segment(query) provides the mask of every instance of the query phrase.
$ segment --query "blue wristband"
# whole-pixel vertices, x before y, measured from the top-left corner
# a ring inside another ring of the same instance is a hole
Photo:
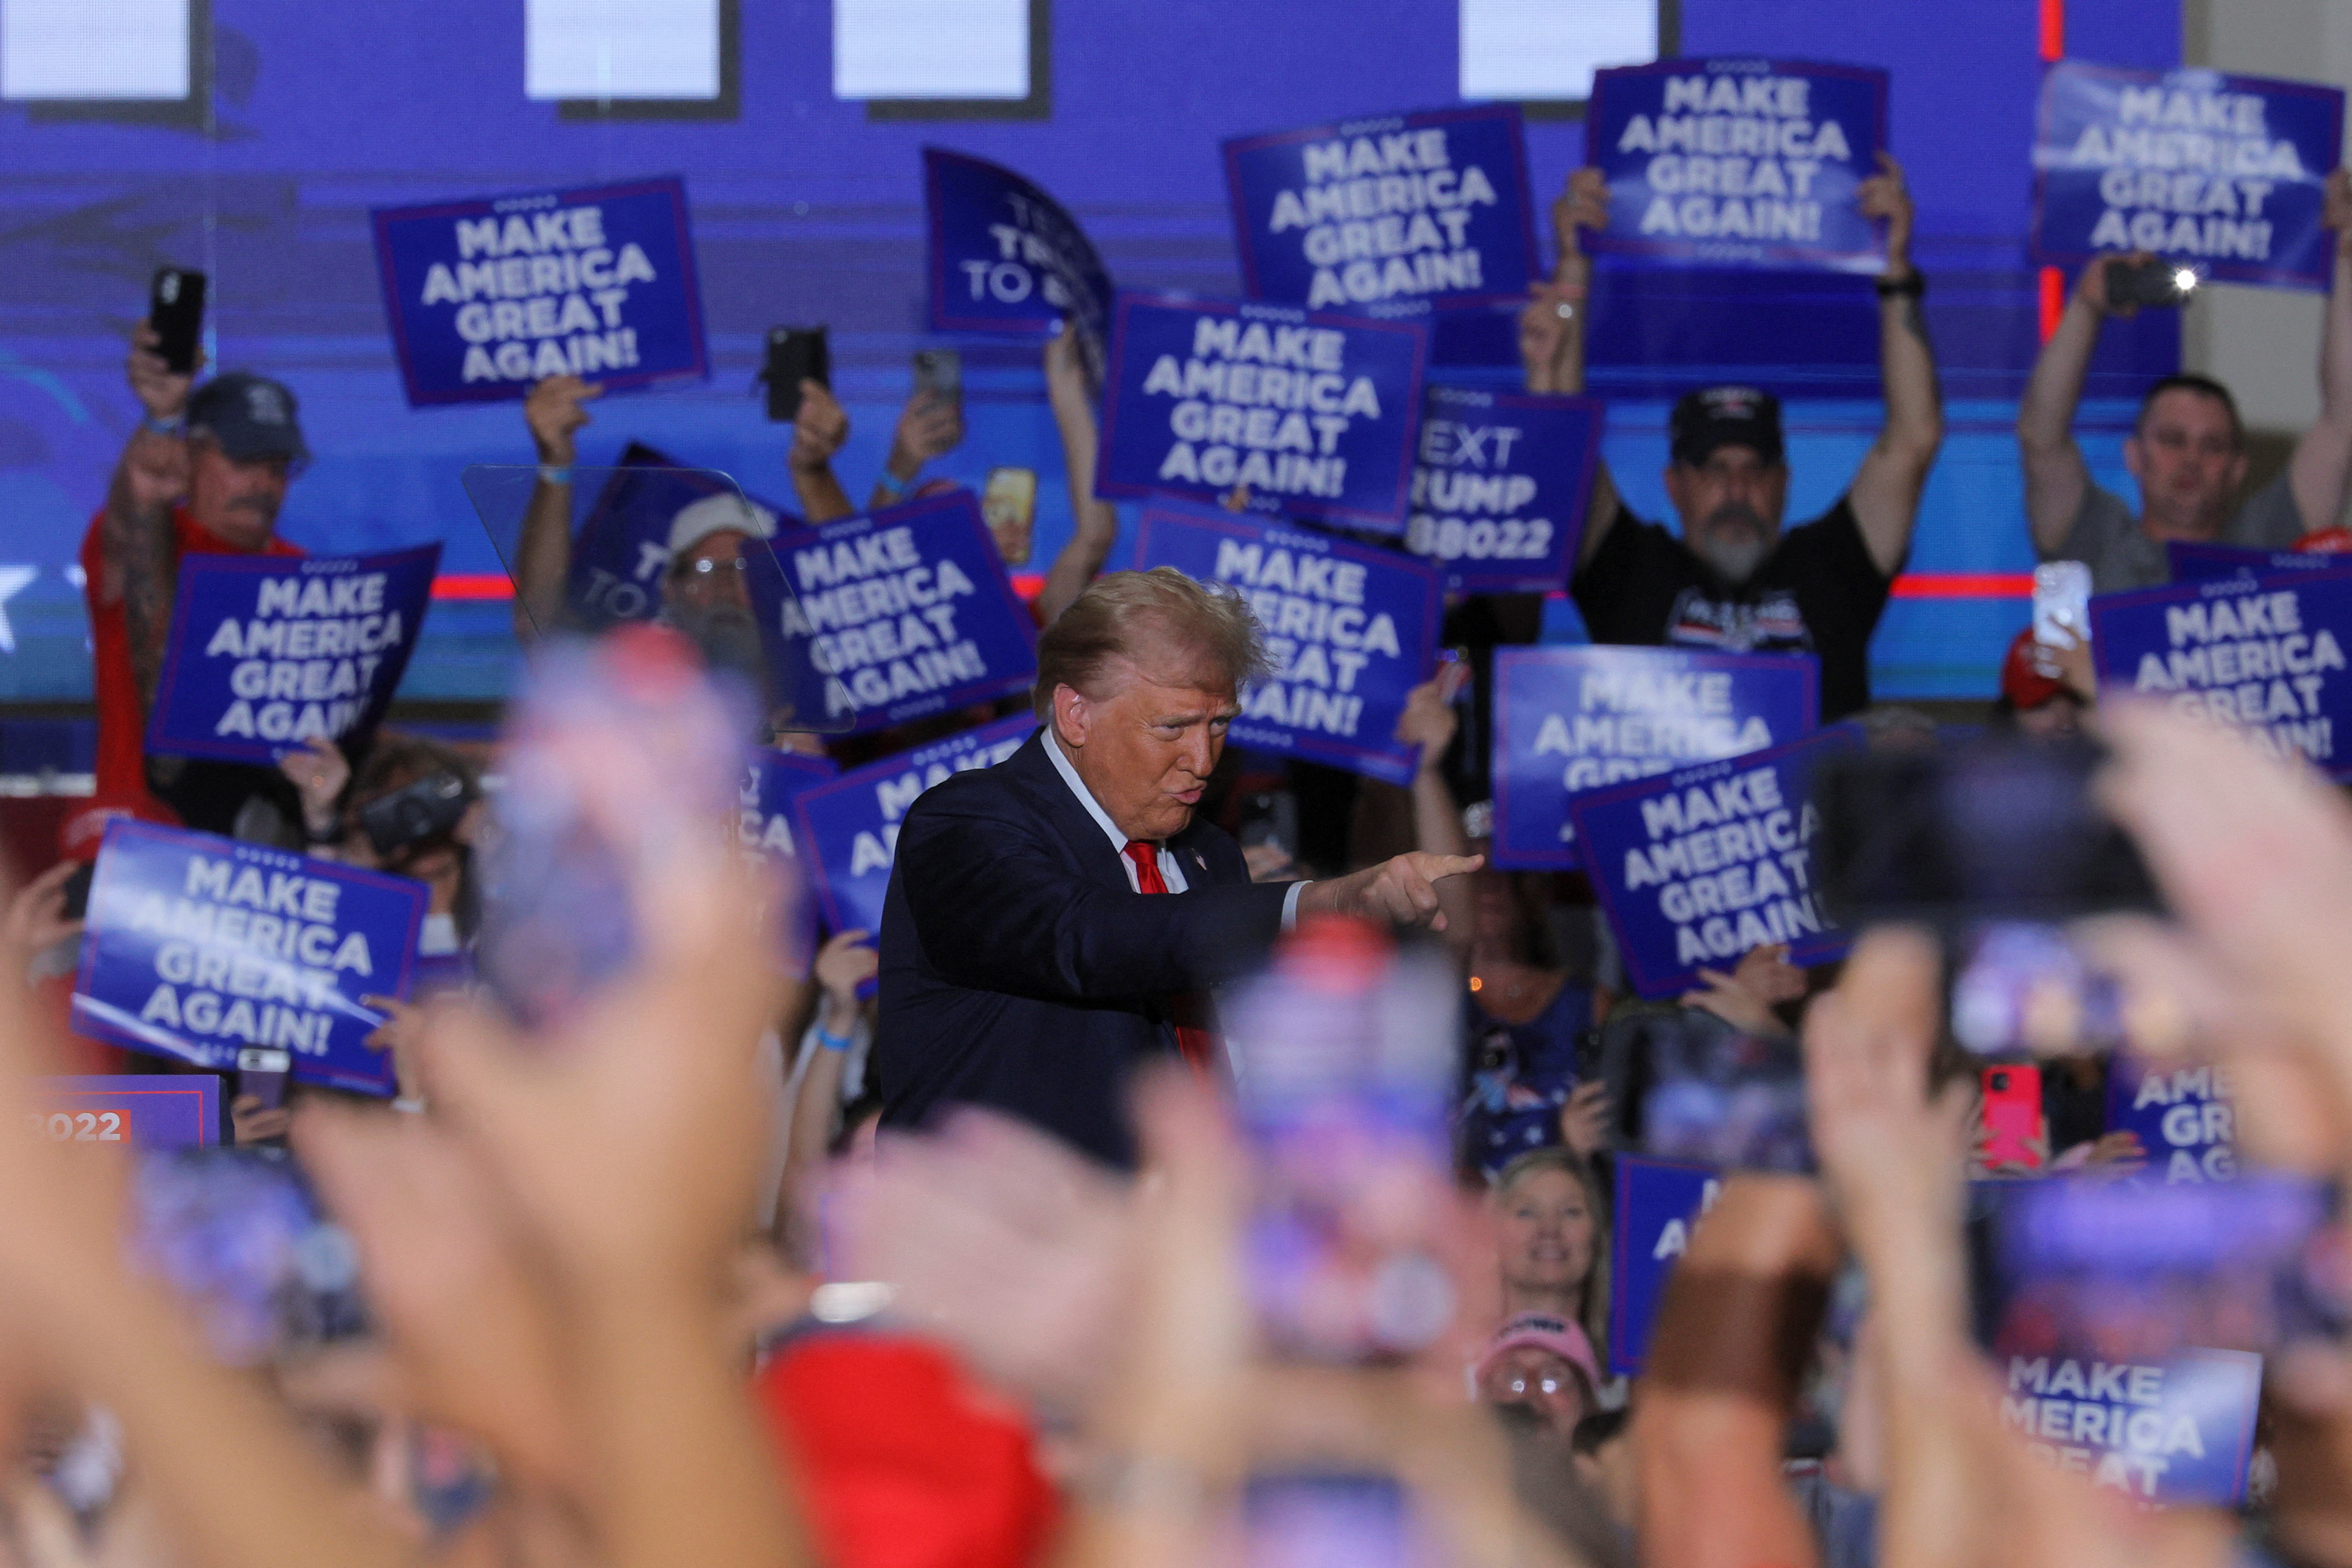
[[[572,482],[572,469],[571,465],[555,465],[542,464],[538,467],[537,475],[540,482],[550,485],[568,485]]]
[[[853,1036],[835,1035],[827,1030],[820,1024],[815,1028],[815,1037],[820,1047],[824,1049],[838,1052],[845,1052],[851,1049],[855,1042]]]

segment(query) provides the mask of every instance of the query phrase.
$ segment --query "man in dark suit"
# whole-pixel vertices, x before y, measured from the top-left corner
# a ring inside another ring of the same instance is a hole
[[[902,822],[880,934],[879,1024],[872,1058],[887,1126],[920,1126],[951,1103],[987,1105],[1020,1116],[1114,1166],[1134,1163],[1125,1103],[1129,1076],[1139,1064],[1178,1052],[1207,1069],[1217,1051],[1202,994],[1261,965],[1281,932],[1303,915],[1329,912],[1413,924],[1441,923],[1433,880],[1476,868],[1479,858],[1412,853],[1347,877],[1308,883],[1252,884],[1234,840],[1193,813],[1220,755],[1243,682],[1267,670],[1260,629],[1241,598],[1162,568],[1099,578],[1042,636],[1034,707],[1045,726],[1001,765],[955,774],[922,795]]]

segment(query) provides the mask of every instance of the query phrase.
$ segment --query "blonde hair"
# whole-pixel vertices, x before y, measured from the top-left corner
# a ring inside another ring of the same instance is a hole
[[[1050,719],[1055,689],[1066,685],[1092,698],[1104,696],[1108,668],[1114,661],[1139,662],[1144,645],[1170,663],[1155,671],[1207,689],[1233,689],[1273,671],[1261,628],[1244,597],[1229,586],[1203,584],[1171,566],[1116,573],[1098,577],[1046,628],[1038,644],[1033,709],[1039,720]]]
[[[1498,1208],[1516,1186],[1529,1176],[1547,1171],[1566,1172],[1579,1185],[1593,1224],[1593,1242],[1591,1266],[1582,1284],[1575,1318],[1584,1330],[1601,1364],[1606,1367],[1612,1299],[1612,1216],[1605,1205],[1599,1182],[1587,1161],[1565,1146],[1554,1144],[1526,1151],[1505,1164],[1492,1180],[1491,1200]]]

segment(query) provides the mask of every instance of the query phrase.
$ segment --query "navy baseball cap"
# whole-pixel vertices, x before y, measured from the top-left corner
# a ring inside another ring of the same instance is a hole
[[[1722,385],[1690,391],[1677,402],[1670,420],[1671,455],[1677,461],[1697,466],[1719,447],[1737,445],[1749,447],[1766,465],[1778,465],[1785,459],[1779,400],[1771,394],[1748,386]]]
[[[279,457],[299,464],[310,456],[297,420],[297,403],[293,394],[278,382],[247,372],[231,372],[214,378],[191,395],[187,407],[188,433],[210,435],[231,459],[241,463]]]

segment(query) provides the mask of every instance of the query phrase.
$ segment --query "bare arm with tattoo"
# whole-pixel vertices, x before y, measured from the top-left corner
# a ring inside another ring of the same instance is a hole
[[[101,569],[99,582],[91,585],[94,603],[124,607],[131,666],[143,709],[151,704],[161,664],[176,585],[176,553],[173,547],[172,509],[186,492],[189,458],[183,436],[159,432],[152,426],[175,422],[184,416],[193,376],[173,373],[154,350],[157,340],[152,327],[141,324],[126,368],[130,386],[142,406],[144,421],[129,439],[112,478],[100,527]]]

